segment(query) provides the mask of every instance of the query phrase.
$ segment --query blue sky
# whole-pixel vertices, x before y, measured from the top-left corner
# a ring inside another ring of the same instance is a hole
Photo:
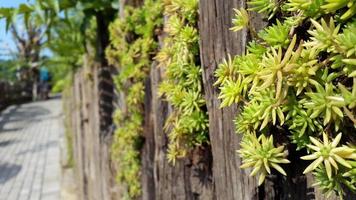
[[[0,47],[1,51],[0,53],[2,53],[2,49],[6,48],[14,48],[14,45],[12,41],[11,35],[10,33],[6,33],[5,26],[5,20],[0,20]],[[26,0],[0,0],[0,7],[17,7],[19,4],[29,2]]]

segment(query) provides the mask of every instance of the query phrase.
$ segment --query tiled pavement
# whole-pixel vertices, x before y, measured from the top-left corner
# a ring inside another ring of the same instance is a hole
[[[60,162],[59,137],[63,134],[63,130],[61,118],[61,103],[60,99],[53,99],[51,100],[25,104],[17,106],[12,106],[8,108],[0,114],[0,200],[55,200],[59,199],[60,193]]]

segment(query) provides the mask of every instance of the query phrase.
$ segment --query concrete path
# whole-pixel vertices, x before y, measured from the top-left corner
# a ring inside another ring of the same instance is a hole
[[[63,132],[61,116],[61,103],[60,99],[52,99],[52,100],[30,103],[17,106],[11,106],[0,114],[0,200],[58,200],[60,196],[60,154],[59,139]]]

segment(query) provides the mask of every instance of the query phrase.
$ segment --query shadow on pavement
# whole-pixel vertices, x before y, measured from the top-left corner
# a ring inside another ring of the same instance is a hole
[[[39,152],[43,150],[48,150],[50,148],[59,146],[58,145],[58,141],[49,141],[49,142],[35,146],[33,148],[25,150],[26,151],[22,151],[16,154],[17,155],[21,155],[31,153],[35,153]]]
[[[22,105],[18,105],[11,108],[0,114],[0,134],[3,132],[12,132],[20,130],[24,128],[30,123],[34,121],[40,121],[42,116],[43,117],[50,114],[50,111],[40,106],[32,105],[20,106]]]
[[[0,148],[2,148],[7,146],[18,142],[17,140],[9,139],[11,140],[1,141],[0,144]]]
[[[1,163],[0,166],[0,184],[3,184],[10,180],[12,178],[16,176],[20,171],[22,167],[23,166],[15,164],[7,163]]]

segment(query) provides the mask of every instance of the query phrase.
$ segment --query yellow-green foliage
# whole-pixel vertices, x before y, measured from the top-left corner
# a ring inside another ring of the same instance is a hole
[[[283,169],[279,164],[286,164],[291,162],[285,158],[288,154],[286,150],[284,150],[284,146],[274,147],[273,140],[273,135],[267,138],[262,134],[258,138],[253,134],[247,134],[243,139],[241,143],[241,149],[239,152],[243,160],[243,165],[241,165],[241,168],[246,168],[254,166],[254,169],[250,175],[253,176],[259,173],[259,177],[258,184],[261,185],[265,179],[266,175],[271,173],[271,168],[273,168],[280,172],[281,174],[286,175],[286,173]]]
[[[310,138],[312,144],[307,145],[312,151],[316,151],[313,154],[301,157],[301,159],[306,160],[315,160],[305,169],[304,173],[306,173],[316,169],[323,163],[328,177],[331,180],[333,173],[338,173],[337,172],[340,166],[340,164],[348,168],[352,168],[351,164],[346,161],[352,159],[356,159],[356,154],[354,149],[347,146],[337,147],[341,139],[342,135],[341,133],[336,136],[334,140],[330,142],[326,133],[323,133],[323,141],[319,141],[318,139],[311,137]],[[332,168],[334,168],[334,172],[333,172]]]
[[[118,167],[117,172],[117,179],[119,183],[127,186],[127,192],[123,198],[128,199],[133,199],[137,197],[141,194],[140,174],[141,167],[140,156],[140,150],[142,146],[142,135],[144,92],[145,88],[144,83],[149,73],[152,62],[152,58],[155,54],[158,45],[154,37],[155,30],[159,28],[163,22],[162,11],[162,1],[146,0],[143,6],[139,8],[125,7],[125,18],[116,20],[110,27],[110,31],[111,43],[106,52],[109,62],[117,67],[119,72],[114,79],[116,87],[124,96],[124,101],[121,109],[116,110],[114,118],[116,129],[112,146],[112,158]]]
[[[202,70],[199,64],[199,43],[198,45],[199,36],[197,28],[198,8],[198,0],[165,0],[164,6],[166,15],[169,17],[165,29],[167,35],[164,41],[164,46],[160,51],[156,57],[160,64],[165,70],[165,75],[160,86],[160,92],[173,107],[172,112],[166,122],[165,129],[168,133],[169,140],[168,153],[168,160],[174,164],[177,158],[184,157],[191,149],[208,141],[208,119],[202,85]]]
[[[250,13],[242,9],[235,11],[236,15],[231,30],[235,31],[246,30],[250,32],[254,39],[249,44],[244,55],[230,56],[219,67],[216,71],[216,84],[220,89],[221,107],[230,106],[237,103],[241,105],[241,111],[235,121],[237,132],[243,134],[240,152],[245,167],[254,167],[252,175],[260,175],[260,184],[264,179],[265,175],[270,173],[269,168],[277,163],[287,163],[287,151],[282,153],[283,148],[290,143],[295,143],[297,148],[287,150],[291,151],[302,150],[306,155],[301,158],[305,160],[315,160],[305,169],[304,173],[313,172],[316,179],[316,185],[329,194],[334,191],[342,198],[346,187],[352,191],[356,191],[356,150],[353,141],[356,125],[355,115],[356,111],[356,19],[351,17],[356,14],[356,5],[353,1],[323,0],[314,1],[306,0],[272,1],[268,0],[250,0],[248,4],[251,11],[264,12],[269,18],[271,24],[256,34],[253,25],[249,23]],[[285,175],[284,170],[278,166],[276,170]],[[279,136],[277,141],[273,141],[273,135]],[[276,143],[279,147],[275,148]]]

